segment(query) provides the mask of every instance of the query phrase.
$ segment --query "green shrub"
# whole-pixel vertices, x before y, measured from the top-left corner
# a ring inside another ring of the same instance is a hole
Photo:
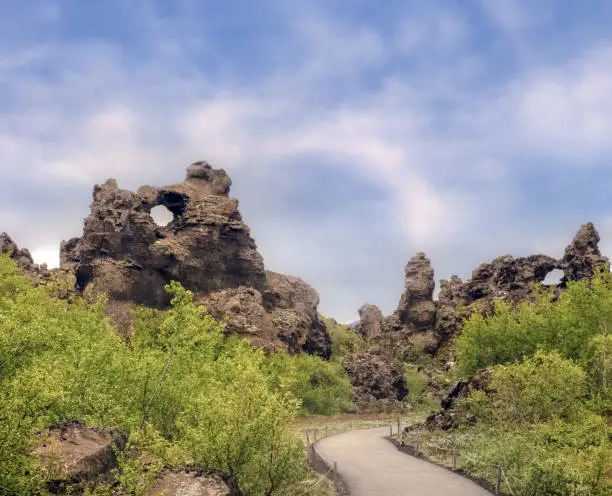
[[[355,410],[352,402],[353,388],[347,373],[339,363],[334,361],[327,361],[315,356],[302,354],[293,356],[281,352],[273,354],[262,364],[269,381],[277,391],[290,391],[300,402],[300,414],[333,415]]]
[[[414,366],[410,365],[405,365],[403,376],[408,392],[407,401],[413,405],[420,405],[424,403],[426,398],[426,393],[428,381],[427,377]]]
[[[580,409],[586,393],[586,374],[580,367],[555,352],[548,354],[537,352],[535,356],[523,362],[495,368],[490,386],[492,392],[490,396],[492,410],[506,421],[536,423],[556,418],[571,420]]]
[[[340,361],[349,354],[361,352],[365,350],[367,346],[366,341],[361,334],[347,326],[340,324],[332,319],[324,318],[332,344],[332,360]]]
[[[557,351],[564,357],[576,360],[584,367],[592,358],[592,350],[588,343],[595,337],[601,335],[609,335],[612,328],[612,274],[608,271],[602,270],[590,281],[569,282],[566,292],[562,293],[558,302],[551,302],[551,292],[542,290],[536,304],[522,303],[515,309],[507,302],[496,302],[494,315],[486,317],[479,313],[472,314],[463,325],[462,332],[457,341],[457,359],[459,371],[466,376],[488,366],[516,361],[534,355],[537,350]]]
[[[78,297],[62,300],[53,297],[61,285],[58,281],[34,288],[21,277],[8,257],[0,257],[0,420],[0,494],[23,495],[36,494],[44,486],[44,475],[30,451],[36,432],[58,421],[77,418],[91,425],[118,426],[130,435],[130,448],[122,458],[120,480],[124,494],[140,494],[161,466],[170,464],[172,452],[224,473],[244,495],[282,494],[303,477],[306,470],[302,443],[290,433],[288,426],[298,411],[299,401],[288,387],[272,387],[263,367],[265,356],[240,339],[223,337],[223,327],[192,302],[192,294],[174,282],[167,287],[172,297],[172,309],[163,315],[141,310],[134,334],[128,343],[120,339],[103,312],[104,299],[91,304]],[[293,371],[279,371],[278,384],[291,384]]]
[[[503,464],[507,490],[523,495],[584,495],[605,496],[611,489],[604,470],[609,454],[609,428],[601,416],[589,411],[585,396],[587,390],[586,373],[579,365],[562,357],[558,352],[547,353],[537,352],[535,356],[522,362],[494,368],[488,392],[474,390],[466,400],[467,407],[480,418],[477,426],[466,428],[460,437],[464,456],[464,468],[474,474],[492,479],[492,469],[499,461]]]

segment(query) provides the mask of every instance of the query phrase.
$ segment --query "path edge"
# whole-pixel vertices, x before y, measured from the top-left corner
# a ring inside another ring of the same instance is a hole
[[[328,479],[333,483],[337,496],[350,496],[350,492],[344,478],[337,472],[334,477],[331,473],[333,466],[333,462],[326,461],[317,451],[317,447],[319,440],[311,445],[308,458],[311,468]]]
[[[444,469],[452,473],[460,476],[473,482],[493,495],[500,496],[508,496],[504,493],[499,493],[496,495],[494,486],[488,480],[472,476],[466,472],[461,470],[451,469],[453,468],[438,463],[421,453],[417,454],[416,447],[412,445],[406,444],[388,436],[385,436],[385,439],[395,446],[400,452]]]

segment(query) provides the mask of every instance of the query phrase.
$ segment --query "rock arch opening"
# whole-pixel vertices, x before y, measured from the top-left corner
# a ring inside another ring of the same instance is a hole
[[[564,276],[564,271],[560,269],[554,269],[548,272],[542,283],[545,286],[556,286],[560,284]]]
[[[161,227],[164,227],[171,223],[174,219],[174,215],[166,206],[162,205],[157,205],[151,209],[150,214],[156,224]]]

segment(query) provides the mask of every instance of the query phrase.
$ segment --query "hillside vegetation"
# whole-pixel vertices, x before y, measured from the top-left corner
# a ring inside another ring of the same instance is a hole
[[[474,390],[456,407],[455,418],[460,419],[458,428],[448,431],[416,431],[408,435],[411,441],[422,440],[426,454],[443,459],[455,448],[460,453],[459,467],[476,476],[494,481],[497,463],[503,463],[503,486],[505,493],[517,496],[600,496],[612,494],[611,471],[612,351],[612,276],[606,268],[589,281],[571,282],[555,302],[551,290],[542,289],[535,303],[522,303],[516,308],[504,302],[497,302],[494,315],[487,317],[475,312],[464,324],[457,342],[457,369],[464,378],[484,368],[490,369],[490,380],[486,387]]]
[[[175,282],[166,287],[173,299],[169,312],[138,311],[133,336],[122,341],[105,316],[103,298],[93,303],[76,296],[57,298],[70,293],[61,278],[35,288],[6,256],[0,256],[0,453],[0,495],[26,495],[43,493],[46,481],[54,475],[41,469],[39,458],[32,454],[38,431],[65,420],[78,419],[92,426],[116,426],[129,435],[128,447],[120,457],[117,486],[95,488],[96,494],[116,493],[131,495],[145,494],[156,474],[163,468],[194,466],[221,474],[237,494],[251,495],[296,494],[302,492],[307,470],[303,444],[289,427],[299,413],[334,414],[352,408],[350,382],[339,364],[310,356],[267,355],[240,338],[224,335],[223,326],[192,302],[192,294]]]

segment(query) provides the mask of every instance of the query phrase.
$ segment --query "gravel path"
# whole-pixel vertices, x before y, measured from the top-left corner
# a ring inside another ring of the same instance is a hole
[[[337,462],[339,473],[346,483],[352,496],[492,496],[489,492],[469,480],[442,468],[400,452],[392,443],[384,438],[390,433],[388,427],[372,429],[352,431],[327,438],[318,442],[315,447],[317,453],[329,463]]]

